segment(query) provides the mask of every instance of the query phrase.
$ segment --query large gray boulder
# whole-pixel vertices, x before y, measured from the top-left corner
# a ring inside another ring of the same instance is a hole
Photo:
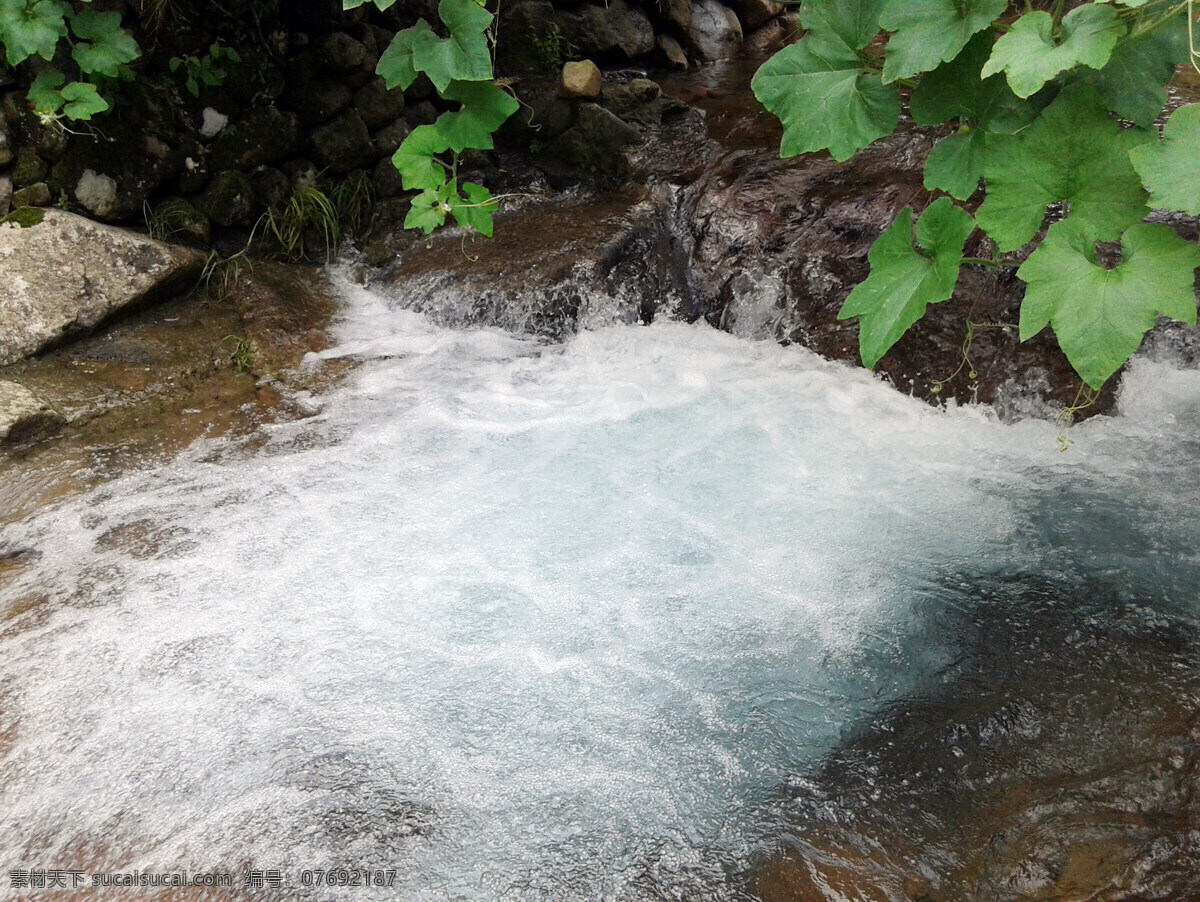
[[[735,13],[717,0],[695,0],[692,16],[687,31],[688,42],[692,52],[701,62],[711,62],[734,57],[740,53],[743,37],[741,25]]]
[[[14,223],[0,225],[0,314],[0,366],[33,354],[68,337],[90,329],[122,309],[168,295],[177,288],[198,276],[207,258],[200,251],[168,245],[124,229],[103,225],[64,211],[47,209],[41,222],[24,228]]]

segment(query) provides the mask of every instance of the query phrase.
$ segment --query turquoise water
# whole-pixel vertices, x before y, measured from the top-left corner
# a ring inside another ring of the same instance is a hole
[[[0,759],[0,859],[8,869],[82,860],[88,871],[279,869],[285,897],[455,900],[739,899],[742,872],[778,827],[766,798],[837,745],[848,726],[912,691],[947,662],[948,649],[922,637],[927,596],[950,574],[1081,573],[1185,607],[1196,603],[1200,374],[1142,362],[1122,394],[1122,415],[1076,426],[1070,451],[1060,454],[1053,423],[1001,424],[981,407],[936,411],[856,371],[804,353],[678,323],[602,328],[553,345],[489,330],[447,330],[348,283],[338,345],[320,357],[355,356],[365,363],[306,420],[267,426],[254,444],[204,442],[169,464],[135,473],[0,532],[0,546],[35,549],[41,558],[0,589],[0,608],[41,592],[49,603],[9,621],[0,641],[0,693],[16,738]],[[336,867],[395,871],[391,889],[303,887],[303,870]]]

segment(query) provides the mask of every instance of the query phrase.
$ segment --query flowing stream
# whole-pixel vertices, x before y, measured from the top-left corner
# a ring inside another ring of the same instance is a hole
[[[270,898],[446,900],[722,900],[747,898],[746,874],[779,834],[788,782],[826,757],[855,726],[916,691],[953,663],[950,648],[929,638],[935,601],[969,609],[973,585],[1023,576],[1102,588],[1106,596],[1190,624],[1199,607],[1200,373],[1142,361],[1127,376],[1118,415],[1074,426],[1061,454],[1054,423],[1000,424],[982,407],[936,411],[857,371],[800,351],[673,322],[595,329],[556,344],[488,329],[447,329],[347,280],[336,346],[322,355],[364,361],[309,419],[264,427],[257,443],[204,441],[171,462],[129,474],[0,530],[0,548],[27,559],[0,587],[0,861],[12,868],[201,872],[278,869],[284,886],[256,891]],[[331,868],[394,870],[392,887],[309,887],[303,872]]]

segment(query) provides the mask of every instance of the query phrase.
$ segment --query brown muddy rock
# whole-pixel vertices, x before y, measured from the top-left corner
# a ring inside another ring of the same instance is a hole
[[[290,379],[306,354],[328,347],[327,325],[336,310],[336,304],[322,269],[316,266],[282,265],[258,260],[239,282],[236,293],[236,303],[243,331],[252,351],[251,369],[256,375],[279,379]]]
[[[916,902],[1058,902],[1064,900],[1175,902],[1200,899],[1200,806],[1194,793],[1200,758],[1200,667],[1195,620],[1142,602],[1121,601],[1104,588],[1010,581],[954,588],[948,608],[930,617],[922,653],[936,652],[952,662],[931,681],[935,685],[897,704],[862,726],[810,774],[795,780],[782,807],[790,820],[778,853],[764,861],[752,882],[761,902],[811,902],[846,898]]]
[[[7,277],[0,283],[0,365],[41,351],[71,335],[90,330],[117,312],[164,296],[197,276],[205,261],[204,255],[193,250],[167,245],[133,232],[99,224],[63,211],[47,209],[42,223],[24,229],[12,224],[0,226],[0,263]]]
[[[226,435],[255,437],[256,427],[265,421],[310,416],[317,409],[306,393],[330,385],[346,367],[328,363],[312,371],[299,365],[308,351],[325,347],[326,329],[337,301],[319,269],[256,261],[227,280],[219,297],[200,289],[124,316],[90,336],[1,369],[0,380],[18,383],[37,397],[50,400],[67,420],[51,441],[35,441],[40,436],[22,435],[0,449],[0,521],[16,520],[52,501],[124,470],[181,450],[197,438]]]
[[[673,241],[661,212],[665,199],[622,196],[603,198],[578,196],[568,201],[532,204],[496,215],[494,239],[465,238],[459,229],[436,234],[429,240],[390,233],[377,237],[367,255],[378,262],[386,255],[381,246],[389,244],[393,262],[371,277],[376,289],[403,294],[405,304],[444,322],[459,324],[487,324],[526,333],[562,338],[580,328],[651,319],[659,311],[683,304],[686,298],[686,260]]]

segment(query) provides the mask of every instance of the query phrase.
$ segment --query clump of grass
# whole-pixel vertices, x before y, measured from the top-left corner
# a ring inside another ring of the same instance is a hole
[[[231,334],[222,339],[221,345],[222,349],[227,351],[227,360],[237,373],[242,374],[250,371],[253,361],[253,356],[251,348],[247,340],[240,336]]]
[[[201,273],[201,280],[218,301],[224,301],[229,298],[237,286],[244,272],[252,270],[252,263],[243,251],[228,257],[221,257],[215,250],[210,252],[208,259]]]
[[[330,196],[343,232],[350,235],[361,235],[365,230],[374,207],[375,199],[375,190],[368,173],[357,171],[336,185],[332,190]]]
[[[328,195],[316,186],[304,186],[296,189],[284,206],[266,211],[255,226],[256,233],[260,227],[275,242],[284,258],[290,262],[298,262],[311,259],[309,252],[310,243],[323,247],[326,262],[338,251],[341,240],[341,228],[336,207]]]

